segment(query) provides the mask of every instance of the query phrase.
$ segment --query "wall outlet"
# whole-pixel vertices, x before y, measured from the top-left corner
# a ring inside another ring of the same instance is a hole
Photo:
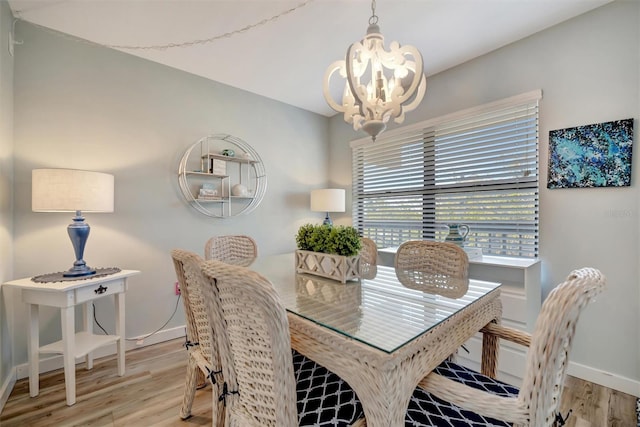
[[[179,295],[181,294],[179,282],[176,281],[174,285],[175,293],[175,295]]]

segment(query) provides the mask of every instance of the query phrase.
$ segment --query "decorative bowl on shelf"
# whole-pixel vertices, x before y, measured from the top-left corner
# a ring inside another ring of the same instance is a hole
[[[231,193],[233,196],[242,197],[247,197],[249,196],[249,192],[246,186],[245,186],[241,184],[235,184],[231,189]]]

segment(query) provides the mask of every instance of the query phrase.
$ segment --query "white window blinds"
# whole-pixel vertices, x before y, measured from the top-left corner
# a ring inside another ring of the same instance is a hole
[[[482,248],[484,254],[520,257],[538,257],[538,102],[541,97],[541,91],[532,92],[382,134],[375,143],[365,140],[353,141],[353,223],[364,236],[372,238],[381,247],[396,246],[409,239],[443,240],[448,232],[447,224],[466,224],[471,228],[465,245]]]

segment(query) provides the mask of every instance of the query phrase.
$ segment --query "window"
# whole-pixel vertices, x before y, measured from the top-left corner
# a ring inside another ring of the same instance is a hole
[[[541,97],[541,90],[525,94],[391,131],[380,136],[374,144],[369,138],[353,142],[353,223],[363,235],[374,240],[379,247],[397,246],[404,241],[412,239],[444,240],[448,232],[447,224],[466,224],[471,228],[465,245],[482,248],[484,255],[523,257],[538,257],[538,102]]]

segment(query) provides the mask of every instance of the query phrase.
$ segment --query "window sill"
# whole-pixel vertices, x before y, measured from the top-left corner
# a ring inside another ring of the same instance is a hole
[[[523,269],[528,268],[540,262],[539,258],[533,258],[531,259],[523,258],[503,257],[497,256],[483,255],[481,259],[474,259],[469,261],[470,264],[486,265],[491,266],[505,267]],[[381,263],[379,264],[393,266],[397,247],[390,247],[378,249],[378,252]]]

